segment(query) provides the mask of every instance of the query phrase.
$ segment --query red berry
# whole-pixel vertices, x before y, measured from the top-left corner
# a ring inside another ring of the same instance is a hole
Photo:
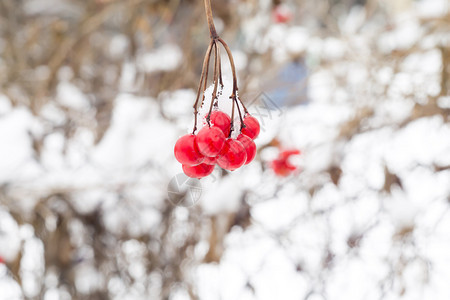
[[[297,155],[301,154],[300,150],[294,149],[292,150],[286,150],[282,151],[279,155],[279,157],[283,159],[287,159],[291,156],[293,155]]]
[[[213,171],[214,169],[214,165],[208,165],[203,163],[195,166],[191,166],[183,165],[182,167],[183,171],[188,177],[201,179],[200,178],[210,175]]]
[[[256,146],[253,140],[247,136],[242,134],[240,134],[237,138],[238,141],[241,142],[244,147],[246,151],[247,158],[245,164],[249,164],[254,158],[256,154]]]
[[[196,140],[196,136],[191,134],[187,134],[179,138],[176,143],[174,149],[175,158],[182,164],[192,166],[202,163],[204,157],[199,151],[195,142]]]
[[[277,159],[273,161],[272,160],[271,165],[270,165],[274,172],[279,176],[285,177],[289,175],[294,171],[297,169],[297,168],[286,161],[287,160],[281,159]]]
[[[236,140],[232,139],[227,139],[219,156],[217,159],[217,164],[222,168],[227,170],[232,171],[242,166],[246,162],[247,156],[246,151],[242,143]]]
[[[213,127],[205,126],[197,133],[196,143],[200,153],[206,156],[213,157],[217,156],[222,149],[226,139],[224,134],[218,127]]]
[[[0,264],[3,264],[4,263],[4,259],[0,256]]]
[[[214,111],[211,113],[210,120],[211,122],[214,127],[217,127],[222,130],[222,131],[227,138],[230,132],[231,122],[231,118],[225,113],[221,111]]]
[[[211,165],[215,165],[216,163],[217,157],[205,157],[204,162],[203,160],[203,164]]]
[[[293,150],[287,150],[281,151],[278,157],[278,158],[271,162],[271,167],[275,173],[276,175],[284,177],[290,175],[291,173],[297,169],[297,167],[291,164],[289,161],[290,156],[294,155],[298,155],[302,152],[296,149],[291,149]]]
[[[278,23],[286,23],[292,19],[292,13],[289,8],[286,7],[282,5],[278,5],[278,6],[274,8],[273,13],[273,17],[275,22]]]
[[[250,115],[248,115],[244,117],[243,122],[245,126],[242,130],[241,133],[247,136],[252,139],[254,139],[259,135],[260,131],[260,127],[259,123],[257,119]]]

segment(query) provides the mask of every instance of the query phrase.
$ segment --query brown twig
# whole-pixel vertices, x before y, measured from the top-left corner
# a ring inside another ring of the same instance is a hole
[[[222,76],[221,59],[220,48],[217,44],[217,52],[218,60],[219,76],[219,82],[222,89],[224,86]]]
[[[239,116],[240,122],[240,130],[243,131],[241,130],[245,127],[243,119],[239,105],[237,101],[237,97],[233,97],[235,98],[233,100],[235,101],[237,108]],[[242,103],[240,100],[239,101]]]
[[[232,106],[231,119],[230,128],[230,132],[228,137],[231,138],[232,133],[234,130],[234,115],[235,101],[232,101]]]
[[[232,93],[229,98],[232,100],[232,107],[231,124],[230,137],[233,129],[234,108],[236,104],[241,122],[241,130],[243,127],[243,120],[241,111],[239,106],[238,99],[241,104],[246,114],[249,112],[241,100],[237,96],[238,87],[237,82],[236,70],[233,57],[230,49],[224,40],[220,38],[216,31],[212,15],[211,2],[210,0],[204,0],[206,17],[209,26],[211,42],[205,56],[202,72],[199,85],[197,92],[197,98],[194,105],[195,123],[193,133],[195,133],[197,126],[198,103],[200,95],[200,91],[203,89],[202,106],[205,99],[205,93],[207,86],[210,59],[212,51],[212,47],[214,47],[214,71],[213,78],[214,86],[208,114],[206,118],[208,125],[210,125],[210,118],[213,106],[216,105],[217,94],[219,83],[220,83],[221,90],[224,87],[222,73],[220,51],[220,47],[218,43],[222,44],[227,53],[229,59],[232,72],[233,82],[233,86]]]
[[[218,38],[219,37],[216,31],[213,19],[211,5],[211,1],[209,0],[205,0],[204,2],[205,6],[205,10],[208,24],[209,26],[210,32],[210,36],[213,40]]]
[[[209,111],[206,119],[208,124],[209,126],[210,124],[210,117],[211,115],[214,102],[217,97],[218,80],[219,74],[219,50],[218,52],[219,47],[218,47],[217,43],[214,43],[215,49],[215,55],[214,74],[214,89],[213,89],[211,101]]]
[[[194,121],[194,125],[193,134],[194,134],[197,128],[197,121],[198,107],[198,103],[200,95],[201,88],[203,80],[204,80],[206,86],[207,79],[207,75],[209,60],[213,44],[215,44],[211,41],[207,50],[205,56],[202,69],[202,73],[201,75],[197,93],[197,97],[195,102],[193,106],[194,110],[194,116],[195,120]],[[204,99],[204,98],[204,94],[203,97],[202,104]]]
[[[233,57],[230,49],[224,40],[219,37],[218,40],[223,46],[225,49],[227,53],[229,59],[232,72],[233,80],[233,88],[232,95],[229,97],[233,99],[235,98],[233,97],[237,97],[237,93],[238,89],[237,82],[236,70]],[[248,113],[248,111],[243,102],[239,99],[239,101],[242,105],[246,114]]]

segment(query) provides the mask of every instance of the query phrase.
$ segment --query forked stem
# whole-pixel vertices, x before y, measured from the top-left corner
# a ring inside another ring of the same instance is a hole
[[[203,90],[203,95],[201,105],[203,106],[205,99],[205,93],[207,86],[210,60],[211,58],[212,49],[214,46],[214,71],[213,78],[214,86],[208,114],[206,119],[209,126],[210,124],[210,118],[213,106],[217,106],[217,94],[219,83],[222,90],[224,86],[222,76],[220,49],[219,42],[223,46],[227,53],[232,72],[233,82],[233,87],[231,96],[229,97],[232,101],[231,125],[229,137],[230,137],[234,129],[234,114],[235,106],[237,105],[239,116],[241,123],[241,131],[244,125],[239,103],[241,104],[246,115],[248,111],[243,102],[238,98],[237,93],[238,89],[237,82],[236,70],[233,57],[231,51],[225,41],[219,37],[216,31],[213,19],[211,5],[211,0],[204,0],[205,10],[207,20],[209,27],[211,41],[205,55],[199,84],[197,92],[197,97],[194,106],[194,112],[195,118],[194,122],[193,135],[197,129],[198,105],[201,91]]]

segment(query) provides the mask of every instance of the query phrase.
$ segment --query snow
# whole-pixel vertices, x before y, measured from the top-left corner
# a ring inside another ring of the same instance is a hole
[[[0,243],[2,246],[0,249],[0,256],[6,261],[11,261],[15,258],[17,254],[20,249],[19,228],[18,224],[15,221],[4,209],[4,207],[0,207]]]
[[[0,181],[7,181],[16,178],[16,179],[21,177],[25,174],[19,172],[33,157],[33,152],[31,148],[32,140],[29,132],[32,130],[33,122],[33,117],[27,109],[23,108],[19,108],[14,110],[0,118],[0,138],[2,141],[2,147],[0,147],[0,156],[4,158],[0,160]]]
[[[173,70],[179,66],[181,62],[182,56],[182,51],[177,45],[173,44],[166,44],[158,48],[147,53],[143,53],[138,59],[138,65],[144,72],[150,73],[160,71],[168,71]]]
[[[224,253],[219,263],[200,263],[189,270],[201,299],[392,299],[449,299],[450,257],[450,170],[435,171],[450,164],[450,123],[441,115],[416,117],[417,104],[428,105],[430,97],[436,97],[439,108],[450,108],[450,98],[440,92],[441,54],[437,47],[442,41],[438,34],[427,36],[420,17],[444,16],[449,4],[443,0],[415,1],[410,11],[395,17],[391,27],[378,34],[376,25],[364,24],[365,12],[359,7],[352,8],[348,17],[338,20],[342,36],[324,36],[302,26],[271,25],[264,31],[267,19],[263,13],[245,21],[243,32],[244,45],[241,50],[233,50],[238,71],[258,69],[258,61],[252,62],[246,52],[264,53],[271,50],[272,64],[283,64],[294,54],[305,54],[308,68],[308,103],[271,111],[255,102],[249,104],[248,110],[261,121],[262,131],[256,142],[260,148],[276,138],[287,148],[301,149],[302,154],[293,161],[301,170],[290,178],[278,178],[266,165],[278,155],[278,149],[270,146],[260,152],[256,162],[223,176],[218,168],[207,178],[201,180],[202,196],[195,208],[174,207],[173,217],[178,223],[170,234],[176,244],[185,240],[194,209],[198,209],[205,220],[213,216],[231,218],[242,208],[243,201],[250,205],[251,225],[244,229],[235,225],[224,238]],[[74,72],[68,66],[59,70],[56,96],[34,114],[23,105],[12,105],[7,95],[0,95],[0,196],[7,192],[9,198],[0,203],[0,257],[11,264],[22,249],[21,273],[23,284],[21,289],[4,264],[0,264],[0,300],[37,296],[43,280],[48,288],[43,299],[70,299],[68,291],[58,287],[58,274],[44,273],[44,246],[30,224],[19,224],[12,217],[11,208],[22,207],[25,215],[32,213],[38,200],[66,191],[77,213],[86,214],[101,210],[101,222],[111,234],[131,236],[120,246],[127,259],[120,261],[137,283],[131,292],[120,276],[108,279],[88,261],[93,260],[93,250],[83,245],[84,226],[77,219],[70,222],[71,241],[79,250],[81,261],[75,268],[75,288],[84,295],[106,285],[114,299],[156,299],[163,274],[146,274],[142,259],[146,245],[133,239],[157,231],[164,219],[160,209],[167,197],[166,184],[182,169],[173,157],[173,146],[177,138],[192,131],[196,91],[184,87],[151,96],[138,96],[133,93],[137,88],[136,79],[141,71],[148,74],[177,70],[184,59],[182,48],[170,42],[138,54],[137,62],[124,61],[118,95],[114,98],[111,123],[100,142],[85,122],[95,115],[92,100],[73,82]],[[219,88],[219,109],[231,115],[232,80],[229,65],[223,66],[225,88]],[[108,54],[116,60],[130,47],[124,35],[116,35],[109,45]],[[199,108],[197,128],[204,126],[214,86],[209,82],[203,106]],[[191,250],[195,259],[203,257],[210,247],[206,237]],[[331,180],[328,169],[337,164],[343,172],[335,185]],[[72,119],[81,120],[69,137],[61,128]],[[49,216],[44,225],[51,233],[57,229],[57,217]],[[390,60],[396,51],[407,51],[414,47],[418,50],[398,58],[396,66]],[[177,285],[171,299],[187,299],[186,290]],[[42,1],[34,0],[27,5],[27,14],[36,14]],[[399,181],[386,190],[387,173],[395,174]],[[49,12],[78,10],[65,2]],[[349,123],[355,131],[347,136],[342,129]],[[234,115],[235,129],[241,126],[237,109]],[[250,95],[238,95],[248,103],[253,101]],[[239,10],[242,15],[249,14],[243,3]],[[143,277],[153,283],[149,288],[143,284]],[[40,139],[43,143],[37,152],[35,142]],[[44,79],[47,71],[44,66],[39,71]],[[222,52],[222,63],[227,64],[226,55]],[[381,51],[381,58],[372,56]]]
[[[10,112],[12,108],[11,104],[9,100],[6,96],[2,95],[0,95],[0,116],[3,115],[4,115]]]

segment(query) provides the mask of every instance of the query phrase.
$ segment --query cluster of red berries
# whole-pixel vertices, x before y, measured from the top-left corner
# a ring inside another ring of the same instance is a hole
[[[243,119],[243,125],[240,133],[236,139],[230,138],[231,126],[231,119],[226,113],[216,110],[211,113],[209,123],[198,131],[197,135],[189,134],[183,136],[179,138],[175,145],[174,151],[176,159],[182,164],[182,169],[187,176],[194,178],[201,178],[207,176],[212,173],[216,164],[226,170],[232,171],[237,169],[245,164],[249,164],[254,158],[256,154],[256,146],[253,140],[259,135],[260,127],[258,120],[249,114],[246,114]]]
[[[302,154],[299,150],[295,149],[291,150],[285,150],[280,152],[277,159],[273,160],[270,164],[270,166],[276,175],[283,177],[285,177],[297,170],[297,167],[290,162],[289,160],[290,156]]]

